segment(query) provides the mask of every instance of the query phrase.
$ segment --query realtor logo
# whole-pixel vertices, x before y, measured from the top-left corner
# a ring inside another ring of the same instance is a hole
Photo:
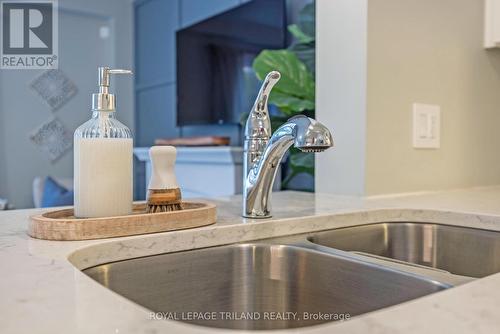
[[[6,1],[1,3],[1,30],[2,45],[1,56],[1,69],[50,69],[57,68],[57,17],[56,13],[57,3],[54,1],[25,2],[21,1]]]

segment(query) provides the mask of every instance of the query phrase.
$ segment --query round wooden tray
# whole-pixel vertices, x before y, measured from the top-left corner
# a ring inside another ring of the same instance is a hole
[[[98,218],[75,218],[73,209],[68,209],[49,211],[39,215],[31,216],[28,233],[33,238],[49,240],[84,240],[117,237],[153,233],[171,231],[199,227],[214,224],[216,220],[216,205],[209,203],[183,201],[183,210],[157,213],[146,213],[146,204],[134,204],[133,214],[125,216]]]

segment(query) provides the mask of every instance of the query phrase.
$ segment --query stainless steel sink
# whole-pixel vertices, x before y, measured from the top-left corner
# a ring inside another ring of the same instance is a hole
[[[164,312],[167,317],[203,326],[237,329],[276,329],[302,327],[362,314],[442,290],[450,286],[428,278],[340,255],[328,250],[319,251],[299,246],[268,243],[241,244],[139,258],[97,266],[84,270],[86,274],[115,292],[155,312]],[[330,243],[327,234],[319,234],[314,237],[316,241]],[[349,237],[344,233],[344,240]]]
[[[500,272],[500,233],[494,231],[434,224],[408,223],[396,223],[381,223],[343,228],[309,235],[308,240],[316,244],[346,251],[360,252],[444,270],[453,274],[478,278]]]

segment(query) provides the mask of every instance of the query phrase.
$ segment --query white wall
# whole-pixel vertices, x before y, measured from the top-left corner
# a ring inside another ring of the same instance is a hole
[[[316,65],[316,113],[317,119],[329,127],[332,131],[336,147],[320,154],[316,154],[316,170],[315,187],[317,192],[322,192],[348,194],[363,194],[365,186],[364,178],[365,172],[366,72],[367,38],[367,0],[316,0],[316,32],[317,36]]]
[[[484,1],[458,0],[369,0],[368,15],[368,76],[366,194],[377,194],[422,191],[500,184],[500,155],[498,149],[500,142],[500,53],[496,51],[488,51],[483,48]],[[411,135],[411,107],[414,102],[437,104],[441,106],[441,148],[437,150],[419,150],[412,148]]]
[[[497,148],[500,142],[500,51],[483,49],[483,1],[459,0],[317,0],[317,117],[332,128],[337,147],[325,154],[318,154],[316,186],[319,192],[353,194],[382,194],[445,189],[500,184],[500,155]],[[411,145],[411,107],[414,102],[437,104],[442,108],[441,148],[437,150],[416,150]]]
[[[18,208],[32,207],[32,195],[31,186],[34,176],[44,176],[71,177],[73,172],[73,155],[71,150],[57,162],[53,163],[29,141],[29,133],[44,121],[55,115],[73,132],[77,126],[90,118],[91,93],[97,90],[97,66],[105,65],[132,68],[133,41],[132,6],[131,1],[115,0],[100,1],[96,0],[59,0],[60,9],[59,22],[59,66],[78,87],[78,94],[54,114],[37,95],[29,90],[29,83],[42,72],[38,70],[0,70],[0,196],[5,197]],[[113,78],[113,90],[117,95],[117,106],[120,120],[133,129],[133,78]],[[98,32],[101,25],[111,26],[111,36],[107,39],[100,39]]]

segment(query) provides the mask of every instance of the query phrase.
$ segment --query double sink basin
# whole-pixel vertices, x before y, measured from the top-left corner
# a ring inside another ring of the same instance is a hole
[[[500,271],[500,232],[424,223],[377,223],[253,242],[144,257],[95,266],[84,270],[86,274],[109,289],[166,318],[209,327],[237,329],[278,329],[302,327],[348,318],[410,300],[459,285]]]

